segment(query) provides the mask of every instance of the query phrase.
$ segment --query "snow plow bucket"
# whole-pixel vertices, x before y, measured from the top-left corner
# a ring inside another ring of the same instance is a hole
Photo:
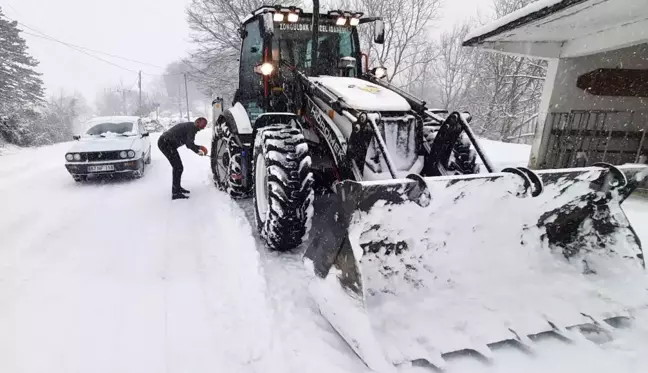
[[[586,336],[585,330],[609,333],[618,323],[632,318],[633,311],[648,306],[642,249],[638,238],[620,205],[647,175],[648,167],[642,165],[616,166],[601,164],[592,167],[531,172],[524,168],[514,168],[493,174],[428,178],[412,176],[407,179],[373,182],[346,181],[336,185],[336,193],[322,199],[316,208],[325,221],[313,226],[311,243],[304,255],[304,263],[317,275],[309,288],[323,315],[371,369],[381,372],[393,371],[395,366],[412,364],[441,369],[457,354],[467,354],[488,361],[494,349],[503,344],[512,345],[524,350],[532,349],[535,337],[548,333],[569,340]]]

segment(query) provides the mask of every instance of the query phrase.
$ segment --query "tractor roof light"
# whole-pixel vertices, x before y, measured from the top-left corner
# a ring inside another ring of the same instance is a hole
[[[288,22],[294,23],[298,22],[299,18],[299,15],[296,13],[290,12],[292,13],[288,13],[287,18]]]
[[[342,16],[341,16],[337,18],[336,23],[337,26],[342,26],[346,25],[347,19],[346,17]]]
[[[284,18],[284,14],[279,12],[275,12],[273,16],[273,20],[276,22],[283,22]]]
[[[360,22],[360,19],[355,17],[350,19],[350,25],[353,26],[358,26]]]

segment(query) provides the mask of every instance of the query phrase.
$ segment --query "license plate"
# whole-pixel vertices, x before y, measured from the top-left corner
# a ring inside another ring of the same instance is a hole
[[[100,165],[96,166],[88,166],[88,171],[91,172],[97,172],[114,171],[115,169],[113,165]]]

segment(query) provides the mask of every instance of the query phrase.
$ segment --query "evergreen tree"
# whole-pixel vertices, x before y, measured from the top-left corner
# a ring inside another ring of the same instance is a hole
[[[20,35],[20,31],[17,26],[17,22],[6,19],[0,7],[0,116],[7,116],[31,106],[41,104],[43,100],[43,83],[39,74],[33,69],[38,65],[38,61],[28,54],[26,42]]]

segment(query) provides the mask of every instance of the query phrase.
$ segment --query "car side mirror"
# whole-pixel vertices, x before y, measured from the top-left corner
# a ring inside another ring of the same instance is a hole
[[[149,132],[143,132],[141,136],[144,137],[148,137],[149,136]]]
[[[381,20],[376,20],[374,31],[374,42],[377,44],[384,44],[385,40],[385,33],[384,22]]]
[[[73,135],[73,139],[77,141],[80,140],[80,135]]]

